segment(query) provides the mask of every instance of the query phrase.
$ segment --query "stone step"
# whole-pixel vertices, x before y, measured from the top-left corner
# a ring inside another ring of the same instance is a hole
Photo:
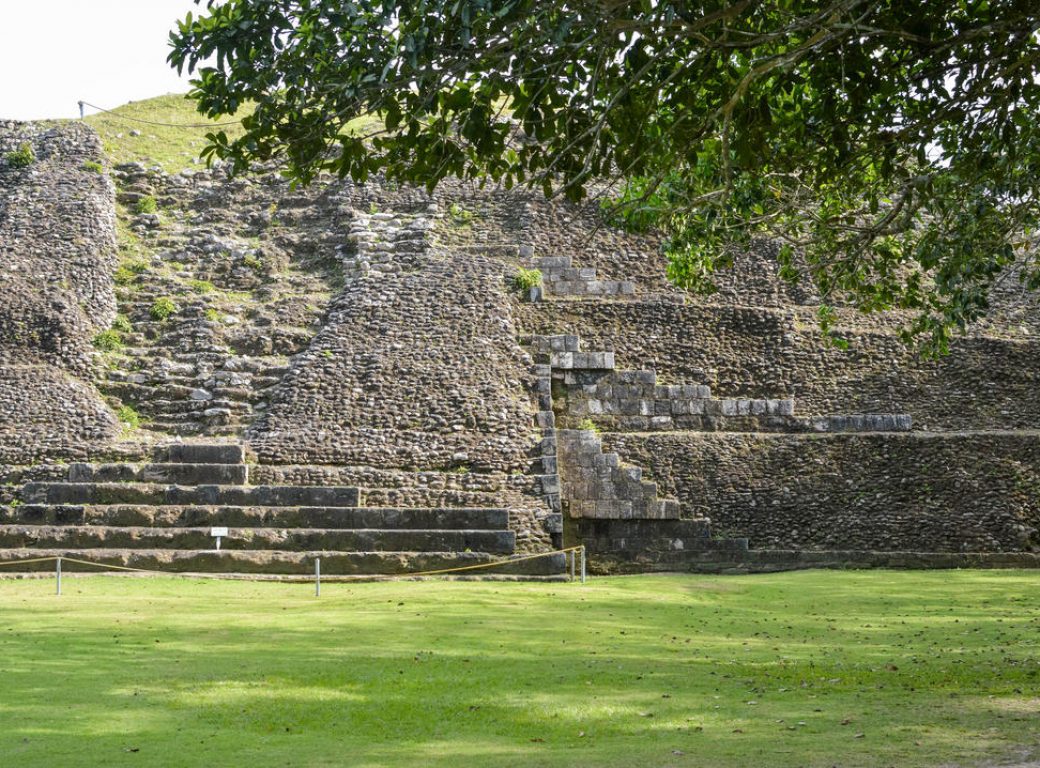
[[[233,443],[175,443],[157,448],[155,454],[156,460],[172,463],[203,464],[242,464],[245,460],[245,450],[242,445]]]
[[[631,281],[621,281],[583,278],[579,280],[547,280],[546,286],[550,295],[557,296],[586,297],[600,297],[604,298],[621,296],[634,297],[636,292],[635,283]]]
[[[178,484],[183,485],[244,485],[248,480],[248,468],[246,464],[198,463],[105,464],[74,463],[70,465],[67,480],[72,483],[113,483],[124,482]]]
[[[544,277],[549,283],[560,281],[580,281],[595,280],[597,275],[595,268],[561,267],[546,270]]]
[[[238,423],[247,419],[248,415],[234,413],[227,409],[215,407],[194,413],[147,415],[147,424],[154,431],[160,431],[167,428],[174,429],[203,429],[209,427],[218,427]]]
[[[139,402],[144,401],[154,403],[160,402],[166,403],[189,399],[193,391],[201,388],[196,384],[181,384],[168,381],[159,381],[140,383],[133,381],[118,381],[108,380],[107,387],[108,393],[133,402]]]
[[[563,370],[612,370],[615,366],[615,356],[613,352],[552,352],[550,364],[554,369]]]
[[[702,540],[711,541],[711,523],[707,518],[650,520],[640,519],[595,519],[583,518],[572,521],[573,530],[584,541],[599,539],[679,539],[689,541]]]
[[[207,485],[187,486],[138,483],[62,483],[30,482],[21,491],[22,502],[39,504],[136,504],[155,505],[302,506],[358,507],[359,488],[338,486],[245,486]]]
[[[371,488],[361,487],[361,499],[364,506],[379,507],[432,507],[475,508],[492,507],[503,503],[501,492],[479,491],[415,487],[393,488]]]
[[[23,504],[0,508],[0,523],[31,525],[84,525],[162,527],[190,527],[223,526],[251,528],[395,529],[456,529],[505,530],[509,529],[508,510],[504,508],[435,507],[429,508],[391,507],[226,506],[113,504],[109,505],[71,505]]]
[[[353,551],[364,552],[405,551],[413,552],[478,551],[493,554],[511,554],[515,549],[515,533],[507,530],[417,529],[229,528],[227,537],[222,537],[221,548],[225,550]],[[38,549],[75,548],[209,550],[216,548],[210,527],[193,527],[82,526],[62,525],[56,526],[0,525],[0,548]]]
[[[200,421],[187,422],[177,421],[167,421],[159,419],[150,419],[145,426],[150,431],[176,437],[197,437],[201,436],[208,437],[229,436],[235,433],[235,429],[225,426],[219,429],[211,429],[205,424]]]
[[[248,411],[239,406],[233,407],[222,401],[209,401],[194,408],[186,405],[184,407],[168,406],[161,408],[150,408],[148,402],[138,403],[137,408],[141,415],[152,423],[189,424],[224,424],[229,423],[233,420],[249,420],[252,415],[252,407],[247,405]]]
[[[534,259],[534,267],[544,272],[566,269],[572,268],[572,257],[568,256],[554,256],[552,257],[539,257]]]
[[[903,432],[912,430],[912,418],[910,414],[841,414],[810,417],[803,419],[809,430],[816,432]]]
[[[324,550],[307,552],[248,550],[199,551],[195,550],[135,550],[107,549],[0,549],[0,562],[54,556],[69,557],[118,566],[174,572],[313,575],[315,558],[321,558],[322,575],[404,575],[418,572],[496,563],[494,568],[462,572],[462,576],[498,575],[563,577],[566,567],[565,555],[559,554],[511,563],[509,559],[482,552],[341,552]],[[104,569],[65,561],[63,571],[98,573]],[[21,566],[24,572],[54,572],[55,565],[52,561]],[[4,572],[14,572],[14,567],[7,567]]]

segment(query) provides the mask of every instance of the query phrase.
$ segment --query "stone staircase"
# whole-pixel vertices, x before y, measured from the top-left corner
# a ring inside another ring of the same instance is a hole
[[[636,291],[634,282],[627,280],[607,280],[599,278],[595,268],[581,268],[573,266],[572,258],[568,256],[534,258],[533,265],[542,273],[543,281],[542,286],[531,288],[530,299],[536,301],[551,297],[633,298]]]
[[[800,417],[795,414],[795,401],[790,398],[718,398],[706,384],[658,384],[656,372],[649,370],[616,370],[614,352],[582,352],[580,338],[574,335],[534,336],[528,341],[533,352],[547,359],[555,383],[554,395],[563,425],[569,425],[587,419],[608,430],[639,431],[687,430],[698,431],[801,432],[898,432],[911,430],[912,422],[908,414],[834,414]]]
[[[600,568],[612,561],[651,561],[658,565],[668,558],[679,564],[691,555],[703,554],[712,557],[739,555],[748,550],[747,538],[716,539],[712,537],[709,518],[684,516],[677,500],[660,497],[657,484],[644,479],[642,468],[623,464],[617,454],[604,452],[600,438],[593,430],[556,430],[558,445],[565,531],[568,527],[575,539],[583,543]]]
[[[161,323],[140,318],[147,317],[147,310],[136,306],[131,311],[135,332],[126,338],[130,345],[116,352],[121,364],[110,369],[98,387],[107,395],[134,408],[144,418],[147,429],[176,436],[226,436],[239,434],[251,422],[258,407],[263,408],[275,386],[287,370],[285,359],[277,356],[239,356],[217,341],[217,323],[204,319],[202,307],[189,306],[182,309],[177,318]]]
[[[644,478],[642,468],[623,464],[618,454],[604,451],[597,431],[624,432],[664,431],[803,432],[904,431],[911,428],[910,417],[902,414],[859,414],[807,417],[796,416],[793,398],[717,398],[704,383],[661,385],[652,370],[617,370],[613,351],[584,351],[578,335],[536,335],[523,340],[533,354],[537,411],[534,423],[542,429],[540,467],[546,504],[558,513],[564,542],[585,544],[597,572],[680,569],[740,562],[749,550],[747,538],[714,538],[710,519],[684,513],[677,500],[660,497],[657,484]]]
[[[367,506],[363,489],[351,485],[252,485],[242,445],[229,444],[176,444],[156,449],[152,463],[72,464],[64,480],[29,482],[21,489],[21,502],[0,509],[0,561],[59,555],[108,564],[155,570],[241,573],[312,574],[315,558],[321,557],[323,573],[330,575],[399,574],[504,561],[516,551],[516,533],[510,529],[510,509],[502,507],[448,507]],[[565,573],[563,554],[490,568],[487,574],[550,578]],[[229,528],[218,552],[211,532],[213,526]],[[45,563],[27,568],[49,569],[53,565]]]
[[[96,383],[113,407],[130,406],[138,413],[146,430],[169,436],[239,436],[266,404],[287,369],[289,357],[305,348],[313,336],[329,294],[326,275],[302,256],[292,256],[297,246],[288,240],[282,249],[279,231],[262,229],[217,205],[205,204],[205,187],[190,192],[191,179],[180,176],[165,177],[133,163],[116,167],[120,202],[127,207],[120,216],[135,236],[122,244],[124,261],[116,277],[121,326],[117,326],[119,345],[99,354],[104,372]],[[132,207],[146,196],[159,199],[163,213],[131,214]],[[170,311],[166,317],[156,309],[164,302]],[[196,194],[197,210],[186,204]]]

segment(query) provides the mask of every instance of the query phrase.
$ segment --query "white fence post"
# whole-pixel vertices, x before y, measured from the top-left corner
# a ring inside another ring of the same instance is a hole
[[[581,579],[581,583],[584,584],[586,583],[586,548],[584,544],[583,544],[580,551],[581,555],[581,565],[580,569]]]
[[[62,559],[59,555],[56,559],[56,595],[60,596],[62,593]]]
[[[320,597],[321,591],[321,572],[320,565],[321,559],[316,557],[315,562],[315,581],[316,597]]]

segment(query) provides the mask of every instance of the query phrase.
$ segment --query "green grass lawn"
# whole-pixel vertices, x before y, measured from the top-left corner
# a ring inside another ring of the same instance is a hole
[[[319,600],[308,585],[103,577],[67,578],[63,597],[53,596],[53,581],[0,581],[0,766],[641,766],[974,766],[1026,760],[1040,751],[1040,574],[1025,572],[815,572],[748,577],[655,576],[604,578],[581,584],[414,582],[326,585]]]

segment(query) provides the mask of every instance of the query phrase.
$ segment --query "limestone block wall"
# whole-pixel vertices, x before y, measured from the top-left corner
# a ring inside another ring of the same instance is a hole
[[[858,434],[854,435],[770,435],[685,432],[648,435],[614,433],[603,436],[604,447],[643,467],[645,476],[657,482],[663,493],[674,494],[686,510],[710,517],[715,534],[747,536],[755,549],[918,551],[928,552],[1031,551],[1040,547],[1040,432]]]
[[[603,449],[679,500],[684,515],[710,518],[713,536],[748,537],[751,549],[815,551],[1019,552],[1040,550],[1037,433],[1040,404],[1040,336],[1033,298],[1004,285],[995,295],[993,317],[956,342],[952,354],[937,361],[925,360],[899,342],[896,331],[908,316],[895,313],[866,316],[839,306],[839,332],[851,342],[848,351],[828,346],[820,337],[814,317],[819,300],[810,290],[780,283],[770,244],[760,242],[748,253],[736,254],[734,269],[718,274],[719,292],[711,296],[684,296],[660,281],[666,263],[652,235],[629,235],[604,227],[588,235],[598,218],[592,207],[568,211],[531,204],[528,227],[536,244],[531,260],[579,279],[633,279],[632,294],[553,295],[550,285],[537,302],[518,304],[519,323],[533,337],[580,337],[587,354],[568,370],[552,369],[556,426],[565,429],[590,421],[602,431]],[[610,357],[611,366],[595,365],[595,354]]]
[[[1040,342],[977,335],[958,340],[951,354],[937,361],[922,360],[893,334],[879,330],[850,330],[851,348],[842,350],[824,345],[815,327],[800,321],[796,311],[754,307],[701,305],[652,300],[632,302],[566,301],[521,305],[523,327],[537,334],[568,333],[580,335],[587,348],[614,351],[618,367],[655,370],[660,384],[705,384],[727,397],[796,399],[799,413],[808,417],[840,413],[908,413],[916,429],[935,430],[1028,428],[1040,426]]]
[[[92,451],[114,439],[119,430],[118,422],[92,386],[77,379],[56,366],[42,363],[34,365],[0,365],[0,464],[31,464],[48,458],[85,459]]]
[[[678,519],[680,515],[679,504],[673,499],[659,498],[657,484],[642,479],[642,470],[639,466],[622,465],[617,453],[603,453],[601,439],[591,430],[558,430],[561,485],[564,500],[564,514],[574,518],[655,520]]]
[[[337,463],[399,468],[467,468],[479,471],[526,471],[529,461],[527,454],[538,437],[531,419],[531,403],[527,393],[529,361],[517,345],[503,265],[479,249],[418,247],[408,237],[397,259],[350,282],[331,304],[326,321],[307,351],[293,360],[268,409],[249,434],[260,460],[272,463]]]
[[[101,144],[94,132],[80,124],[49,125],[0,121],[0,446],[0,462],[30,463],[48,457],[81,456],[111,441],[118,432],[114,418],[91,383],[94,372],[91,340],[96,332],[107,327],[116,313],[112,274],[115,263],[115,223],[113,186],[102,168]],[[27,167],[17,167],[6,160],[6,155],[28,144],[36,157]]]
[[[112,182],[95,164],[103,162],[100,140],[89,128],[77,123],[48,127],[41,124],[0,121],[0,284],[5,300],[0,307],[0,355],[16,356],[27,353],[82,373],[89,367],[89,338],[91,330],[107,328],[116,310],[112,276],[115,263],[115,219]],[[26,167],[14,167],[2,158],[25,143],[32,147],[37,160]]]

